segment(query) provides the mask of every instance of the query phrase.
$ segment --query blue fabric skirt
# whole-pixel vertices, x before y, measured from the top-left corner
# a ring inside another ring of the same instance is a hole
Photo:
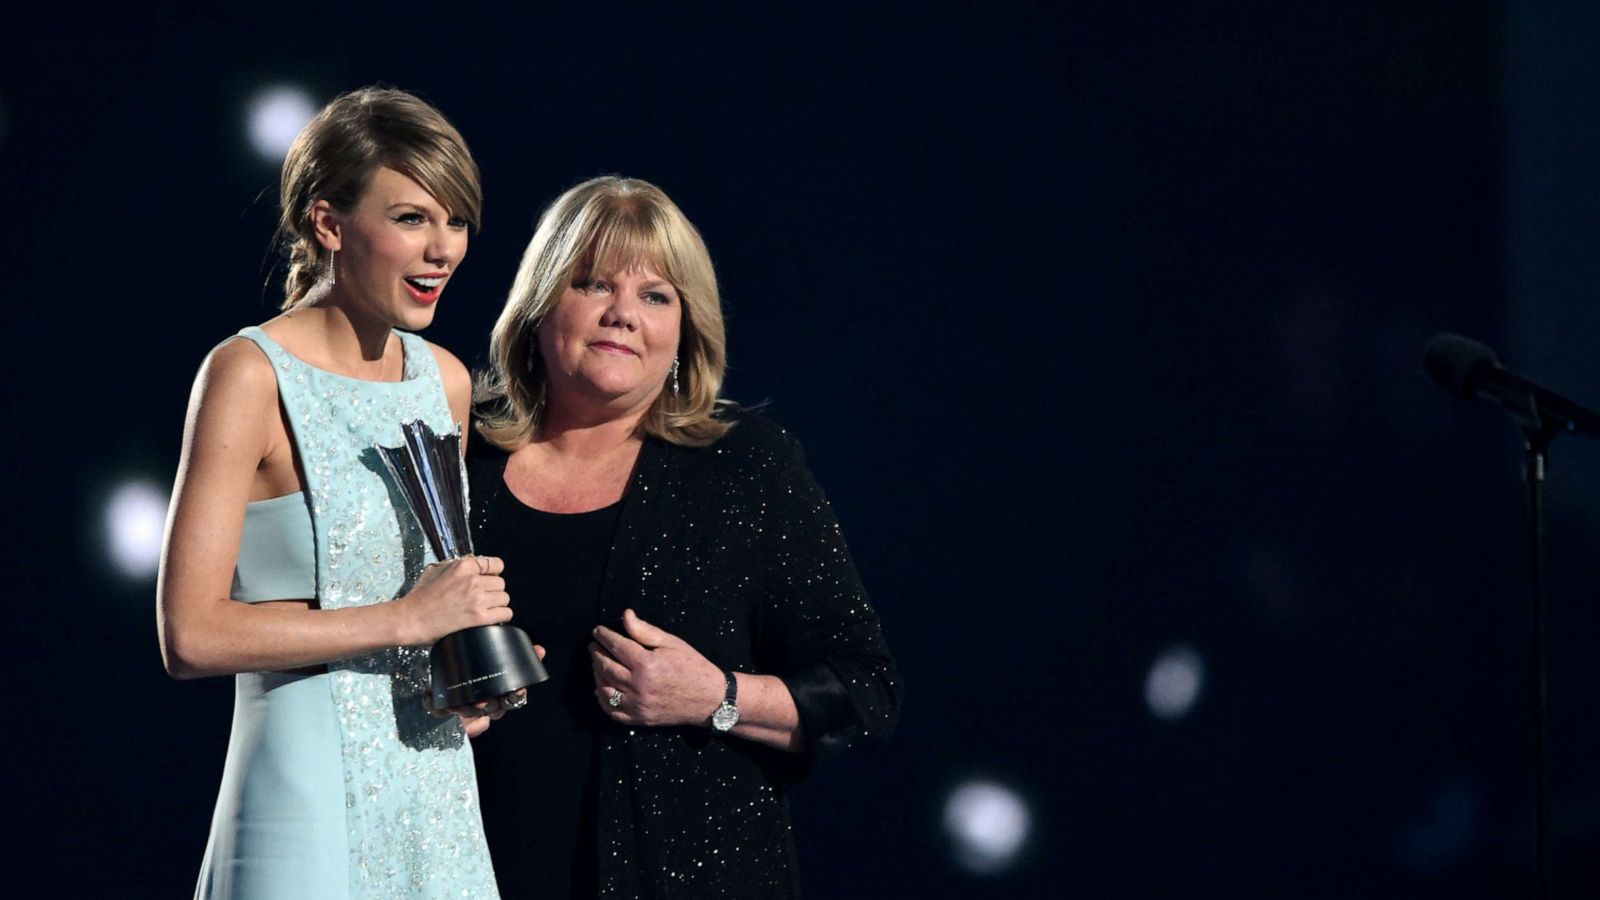
[[[209,841],[194,897],[248,900],[304,900],[308,898],[348,898],[350,890],[349,853],[340,738],[327,674],[248,673],[236,675],[236,700],[230,742]]]

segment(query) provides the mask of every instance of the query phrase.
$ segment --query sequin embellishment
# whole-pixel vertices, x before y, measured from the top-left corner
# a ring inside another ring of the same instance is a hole
[[[457,718],[436,719],[422,705],[428,682],[427,647],[391,648],[329,665],[332,700],[341,736],[350,860],[349,883],[353,898],[498,897],[483,833],[471,753]],[[256,327],[239,332],[262,347],[272,361],[304,471],[317,550],[317,598],[324,610],[387,602],[407,592],[432,556],[414,525],[396,513],[396,499],[372,446],[399,444],[401,421],[420,417],[438,432],[455,428],[432,352],[421,338],[400,332],[405,357],[404,380],[393,383],[362,381],[317,369],[295,358]]]

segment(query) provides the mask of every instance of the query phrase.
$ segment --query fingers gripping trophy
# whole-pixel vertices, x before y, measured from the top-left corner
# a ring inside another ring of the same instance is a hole
[[[474,554],[467,517],[469,505],[459,431],[439,436],[421,419],[401,423],[402,447],[375,447],[405,499],[406,504],[440,563]],[[484,625],[445,635],[430,650],[430,689],[432,709],[441,710],[477,704],[547,680],[548,675],[525,632],[511,625]]]

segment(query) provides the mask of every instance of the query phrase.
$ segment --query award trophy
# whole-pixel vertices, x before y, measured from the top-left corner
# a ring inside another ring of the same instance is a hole
[[[438,560],[442,562],[473,554],[468,522],[465,469],[460,449],[460,432],[438,436],[421,419],[402,423],[403,446],[397,448],[375,447],[402,494],[408,507]],[[548,674],[535,653],[527,634],[510,625],[487,625],[467,629],[444,636],[431,647],[430,656],[432,705],[437,710],[474,704],[547,680]]]

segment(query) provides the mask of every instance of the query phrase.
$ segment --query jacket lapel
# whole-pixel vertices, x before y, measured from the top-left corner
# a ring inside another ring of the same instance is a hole
[[[674,514],[681,502],[674,450],[657,439],[646,437],[622,509],[602,585],[600,612],[602,623],[618,628],[624,609],[633,608],[647,621],[657,614],[663,586],[651,582],[667,576],[662,566],[674,536],[672,526],[680,516]]]

